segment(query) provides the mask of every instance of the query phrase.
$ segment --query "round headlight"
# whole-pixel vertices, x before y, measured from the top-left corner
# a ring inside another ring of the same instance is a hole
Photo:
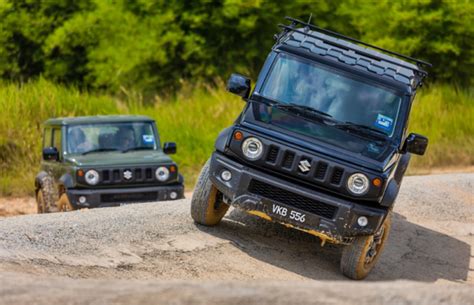
[[[368,191],[369,187],[369,180],[366,175],[359,173],[357,173],[350,176],[347,183],[347,187],[349,191],[356,195],[362,195],[366,193]]]
[[[85,181],[90,185],[95,185],[99,183],[99,173],[95,170],[91,169],[93,170],[88,170],[85,174]]]
[[[160,167],[156,169],[155,174],[156,178],[160,181],[162,182],[166,181],[169,177],[169,171],[167,167]]]
[[[242,145],[242,151],[245,157],[250,160],[256,160],[260,158],[263,152],[263,146],[262,142],[258,139],[254,137],[250,137],[245,140]]]

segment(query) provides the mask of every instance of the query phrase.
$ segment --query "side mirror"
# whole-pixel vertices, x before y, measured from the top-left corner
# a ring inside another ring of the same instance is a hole
[[[165,142],[163,148],[164,153],[167,154],[175,154],[177,150],[177,148],[176,143],[172,142]]]
[[[56,147],[47,147],[43,149],[43,160],[48,161],[58,161],[59,159],[59,153]]]
[[[419,155],[424,155],[425,152],[428,145],[428,138],[424,136],[418,134],[412,133],[411,132],[405,140],[402,150],[403,153],[407,153],[407,152]]]
[[[239,74],[233,73],[229,78],[227,84],[227,90],[230,92],[240,96],[245,99],[249,97],[251,85],[251,83],[250,79],[244,76]]]

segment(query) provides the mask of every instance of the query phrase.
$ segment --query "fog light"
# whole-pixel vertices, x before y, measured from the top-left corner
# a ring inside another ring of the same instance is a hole
[[[178,196],[177,192],[172,191],[172,193],[171,191],[169,195],[171,200],[172,198],[173,200],[177,198]]]
[[[79,203],[83,204],[86,203],[87,199],[85,196],[80,196],[78,199]]]
[[[223,170],[221,173],[221,177],[223,181],[230,181],[232,179],[232,175],[230,171],[226,170]]]
[[[368,221],[367,217],[363,216],[360,216],[357,221],[358,225],[362,227],[363,227],[367,226],[368,222]]]

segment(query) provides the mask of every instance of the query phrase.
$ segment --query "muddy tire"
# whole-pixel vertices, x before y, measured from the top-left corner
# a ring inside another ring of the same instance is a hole
[[[222,195],[212,183],[209,178],[209,172],[210,160],[208,160],[202,169],[195,188],[191,201],[191,215],[194,221],[200,224],[208,226],[213,226],[218,224],[224,216],[227,211],[229,206],[223,202]]]
[[[46,177],[41,178],[40,184],[41,188],[37,190],[36,202],[37,200],[37,213],[46,213],[57,212],[58,210],[56,205],[57,193],[54,187],[53,179],[48,176],[44,176]]]
[[[349,278],[356,280],[364,279],[371,271],[377,262],[383,250],[391,228],[391,213],[389,213],[381,227],[377,233],[373,235],[356,237],[352,244],[347,246],[343,250],[340,265],[341,272]]]
[[[64,193],[62,193],[58,201],[58,207],[59,211],[63,212],[72,211],[76,209],[71,205],[71,204],[66,194]]]

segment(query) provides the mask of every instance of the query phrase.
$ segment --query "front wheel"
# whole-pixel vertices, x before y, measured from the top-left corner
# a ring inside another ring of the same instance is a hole
[[[212,183],[209,178],[209,171],[210,161],[208,160],[202,169],[193,194],[191,202],[191,215],[194,221],[200,224],[208,226],[213,226],[218,224],[227,212],[229,205],[224,203],[222,195]]]
[[[56,198],[57,196],[54,187],[53,180],[48,176],[46,176],[41,179],[41,187],[37,191],[36,199],[37,203],[37,213],[49,213],[58,211],[56,204]]]
[[[351,245],[346,246],[343,251],[340,264],[341,273],[348,277],[355,280],[360,280],[365,278],[373,268],[378,260],[384,248],[391,226],[391,213],[389,213],[379,230],[374,235],[356,237]]]

